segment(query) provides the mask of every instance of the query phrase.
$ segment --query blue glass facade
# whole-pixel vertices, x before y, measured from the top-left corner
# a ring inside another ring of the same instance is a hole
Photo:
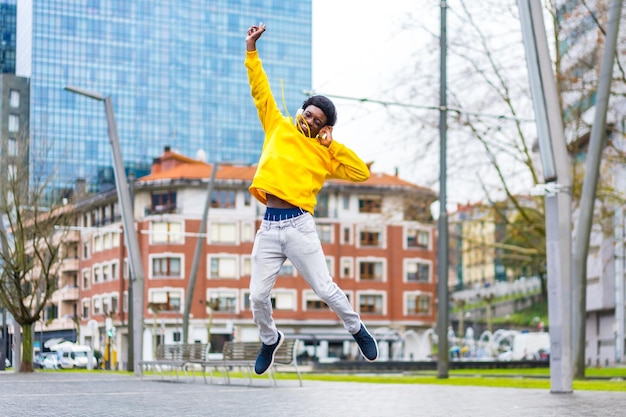
[[[16,43],[16,0],[0,0],[0,73],[4,73],[15,74]]]
[[[286,104],[292,115],[305,98],[301,91],[311,87],[311,0],[286,1],[280,0],[77,0],[29,0],[32,4],[31,116],[31,146],[46,150],[45,162],[30,160],[45,167],[47,174],[54,175],[56,186],[71,187],[77,178],[84,178],[94,192],[114,185],[111,156],[103,103],[63,90],[65,86],[71,85],[112,97],[125,167],[140,176],[148,170],[153,158],[161,154],[165,145],[186,155],[193,156],[201,149],[205,151],[209,162],[255,163],[260,153],[263,136],[250,95],[244,66],[246,29],[261,20],[269,27],[258,46],[275,95],[281,101],[283,85]]]

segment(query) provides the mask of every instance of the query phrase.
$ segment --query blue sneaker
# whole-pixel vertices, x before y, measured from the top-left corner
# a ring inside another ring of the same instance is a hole
[[[275,354],[278,349],[282,344],[284,340],[284,334],[280,331],[278,331],[278,338],[277,342],[272,345],[267,345],[263,343],[259,351],[255,364],[255,374],[261,375],[264,373],[273,365],[274,361]]]
[[[368,331],[363,323],[361,323],[361,327],[358,333],[352,335],[356,342],[361,352],[365,359],[371,362],[375,361],[378,356],[378,347],[376,341]]]

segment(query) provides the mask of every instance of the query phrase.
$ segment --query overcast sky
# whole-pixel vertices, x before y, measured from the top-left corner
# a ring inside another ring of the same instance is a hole
[[[374,161],[373,171],[393,174],[397,168],[401,178],[423,185],[416,176],[412,161],[407,156],[406,150],[393,145],[393,139],[398,133],[398,127],[388,121],[388,108],[381,105],[332,97],[337,96],[387,101],[390,97],[385,94],[403,67],[410,65],[413,59],[409,56],[429,39],[428,33],[402,30],[401,25],[409,13],[417,14],[438,31],[440,12],[438,6],[432,10],[419,10],[419,1],[409,0],[378,1],[370,0],[313,0],[313,87],[316,93],[329,95],[338,108],[338,119],[334,136],[354,150],[367,162]],[[438,72],[439,68],[434,66],[433,71]],[[438,163],[438,155],[432,156]]]
[[[427,137],[438,142],[437,113],[429,115],[435,126],[427,129],[409,120],[407,113],[423,115],[433,110],[418,110],[361,102],[355,99],[392,101],[395,94],[410,91],[397,85],[402,80],[411,79],[416,62],[421,64],[420,74],[429,76],[430,95],[422,90],[413,95],[417,103],[402,103],[425,106],[437,106],[439,77],[438,37],[440,30],[440,2],[424,0],[313,0],[313,88],[316,93],[327,95],[334,101],[338,109],[338,120],[333,136],[354,150],[366,162],[374,161],[372,171],[393,174],[397,169],[401,178],[439,191],[439,147],[426,149]],[[500,181],[493,171],[488,171],[489,162],[473,162],[473,157],[486,158],[486,153],[478,141],[466,141],[467,133],[448,129],[448,202],[450,211],[459,203],[474,203],[486,200],[485,188],[500,187]],[[488,8],[487,4],[465,3],[476,7],[481,29],[492,35],[492,51],[500,58],[514,50],[515,58],[510,61],[507,70],[521,72],[516,79],[518,86],[527,85],[520,23],[510,15],[503,15],[500,8]],[[467,111],[501,111],[488,108],[491,98],[481,91],[486,85],[477,83],[467,84],[467,73],[463,72],[464,66],[449,52],[448,57],[448,88],[466,101]],[[450,2],[448,10],[448,42],[457,41],[473,34],[458,17],[463,12],[457,2]],[[466,171],[451,159],[452,154],[470,163],[470,169]],[[529,185],[516,177],[514,183],[520,189],[513,192],[527,192]],[[499,166],[514,172],[517,167],[506,160],[499,160]],[[388,114],[393,111],[404,116],[400,122],[391,121]],[[425,155],[424,159],[416,162],[415,154]],[[411,29],[403,28],[411,17]],[[402,136],[405,146],[397,144]],[[475,51],[473,43],[467,50]],[[457,167],[455,175],[450,171]]]

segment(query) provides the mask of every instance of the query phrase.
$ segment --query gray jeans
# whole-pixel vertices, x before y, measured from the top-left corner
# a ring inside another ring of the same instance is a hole
[[[317,232],[313,216],[308,212],[297,217],[285,220],[275,221],[263,220],[256,236],[252,252],[252,263],[250,289],[250,298],[254,322],[258,326],[261,340],[266,344],[274,344],[277,339],[277,329],[272,314],[270,295],[280,269],[288,258],[313,290],[338,316],[343,322],[345,328],[352,334],[357,333],[360,328],[360,317],[354,310],[345,294],[332,279],[329,273],[324,253]]]

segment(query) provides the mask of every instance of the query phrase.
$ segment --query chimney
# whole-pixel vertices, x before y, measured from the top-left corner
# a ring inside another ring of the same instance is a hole
[[[151,174],[161,173],[161,158],[154,158],[153,161],[151,170]]]
[[[81,196],[86,194],[86,182],[85,178],[76,178],[75,181],[75,192],[76,196]]]

